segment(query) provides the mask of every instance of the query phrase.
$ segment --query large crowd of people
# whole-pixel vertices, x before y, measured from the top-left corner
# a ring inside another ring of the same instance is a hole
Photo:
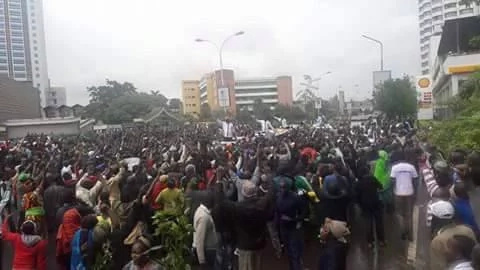
[[[230,269],[248,270],[267,269],[262,264],[262,251],[269,245],[277,257],[287,256],[290,270],[303,270],[305,236],[316,238],[321,246],[318,264],[318,270],[345,270],[353,215],[359,208],[368,225],[365,239],[370,247],[382,248],[387,245],[384,228],[385,213],[396,213],[400,217],[401,233],[398,237],[406,241],[413,240],[412,213],[418,187],[425,184],[431,197],[426,220],[431,232],[431,261],[438,265],[430,269],[480,269],[480,247],[476,247],[480,218],[480,181],[480,153],[457,150],[444,159],[438,150],[418,141],[411,122],[388,121],[378,118],[354,127],[344,122],[314,125],[300,125],[289,129],[283,121],[281,131],[256,127],[227,120],[211,125],[194,124],[170,129],[146,126],[74,136],[32,135],[0,145],[0,207],[2,223],[2,240],[11,243],[14,250],[12,270],[47,269],[48,256],[54,256],[57,269],[167,269],[164,263],[169,254],[158,252],[166,243],[157,233],[163,229],[152,218],[159,212],[184,215],[193,228],[186,259],[199,268],[219,270]],[[48,252],[48,246],[54,243],[56,252]]]

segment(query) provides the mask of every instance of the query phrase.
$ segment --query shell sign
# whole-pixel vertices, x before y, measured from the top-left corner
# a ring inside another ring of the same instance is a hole
[[[418,112],[418,120],[424,120],[433,119],[433,105],[432,84],[431,77],[427,75],[427,76],[423,75],[416,78],[416,84]]]
[[[429,87],[431,83],[429,78],[423,77],[425,78],[420,78],[418,81],[418,86],[423,89]]]

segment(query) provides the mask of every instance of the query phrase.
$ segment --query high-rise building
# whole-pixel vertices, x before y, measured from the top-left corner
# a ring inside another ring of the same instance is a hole
[[[182,90],[183,110],[184,114],[186,114],[194,116],[200,116],[200,94],[199,85],[200,81],[196,80],[186,80],[182,81]]]
[[[234,74],[233,70],[229,70],[223,69],[223,88],[222,85],[221,77],[222,73],[219,69],[214,72],[206,74],[200,81],[199,85],[200,97],[200,105],[207,103],[212,111],[224,110],[236,115],[236,106],[234,90],[235,84],[234,78]]]
[[[43,7],[42,0],[0,0],[0,74],[5,74],[18,81],[31,81],[33,86],[41,91],[42,106],[46,106],[47,92],[49,86],[46,56],[45,41],[43,21]]]
[[[421,57],[421,66],[422,74],[429,74],[433,63],[434,65],[431,51],[436,52],[438,48],[438,42],[432,42],[431,40],[432,36],[437,36],[441,35],[445,19],[446,20],[462,17],[468,17],[478,15],[480,14],[479,6],[475,4],[468,6],[460,4],[461,0],[418,0],[419,12],[420,47]]]

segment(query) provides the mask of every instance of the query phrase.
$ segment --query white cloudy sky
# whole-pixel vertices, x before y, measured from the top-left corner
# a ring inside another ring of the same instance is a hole
[[[44,9],[49,75],[53,84],[67,86],[69,104],[89,102],[85,87],[103,83],[106,78],[132,82],[141,90],[159,90],[168,97],[180,97],[181,79],[198,79],[205,73],[218,67],[218,59],[215,49],[207,44],[194,42],[195,38],[200,37],[219,42],[226,36],[241,30],[245,31],[245,35],[238,37],[226,46],[224,52],[224,66],[235,70],[236,78],[282,75],[292,75],[294,79],[294,91],[299,89],[303,74],[319,75],[327,71],[333,72],[318,83],[323,97],[330,97],[341,87],[345,92],[347,98],[368,96],[372,83],[372,71],[379,69],[379,50],[377,45],[361,38],[361,34],[367,34],[382,40],[385,46],[385,69],[392,69],[394,77],[404,74],[416,75],[420,70],[419,61],[417,5],[415,0],[296,0],[180,0],[172,1],[150,0],[85,0],[81,1],[65,0],[44,0]]]

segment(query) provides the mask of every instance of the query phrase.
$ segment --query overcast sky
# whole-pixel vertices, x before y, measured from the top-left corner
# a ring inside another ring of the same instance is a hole
[[[103,84],[106,78],[121,81],[131,81],[140,91],[159,90],[168,97],[181,97],[181,79],[196,79],[219,66],[217,53],[213,46],[205,43],[195,43],[194,39],[200,37],[220,43],[224,37],[241,30],[246,34],[235,38],[224,47],[224,67],[234,69],[236,78],[290,75],[294,78],[293,90],[298,92],[304,74],[310,74],[314,77],[328,71],[333,72],[318,83],[322,97],[328,98],[334,95],[340,87],[344,90],[347,99],[366,97],[372,89],[372,71],[379,69],[379,49],[376,44],[361,38],[361,34],[367,34],[383,41],[385,48],[385,69],[391,69],[395,78],[405,74],[416,75],[420,72],[417,3],[413,0],[296,0],[181,0],[171,1],[149,0],[45,0],[44,5],[47,53],[49,76],[53,85],[66,86],[69,104],[88,104],[87,86]]]

